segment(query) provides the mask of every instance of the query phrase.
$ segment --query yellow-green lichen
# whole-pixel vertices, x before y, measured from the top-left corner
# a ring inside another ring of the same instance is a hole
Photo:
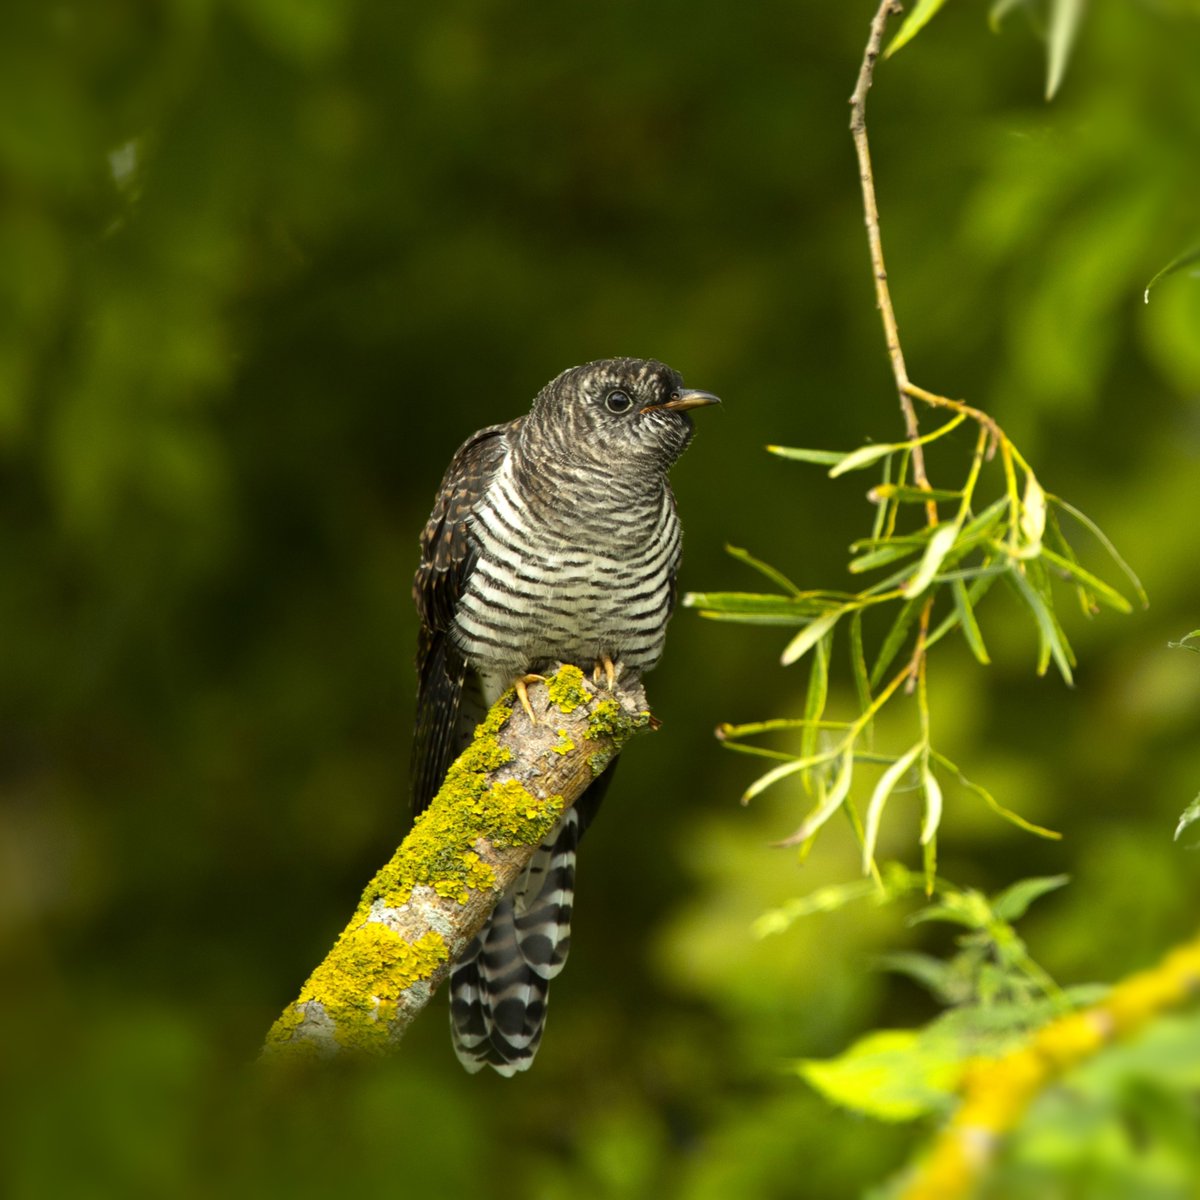
[[[584,675],[579,667],[570,664],[561,666],[554,676],[547,683],[550,700],[564,715],[569,714],[588,701],[589,695],[584,686]]]
[[[592,772],[593,776],[600,776],[609,765],[613,757],[613,751],[602,750],[595,752],[588,757],[588,764]]]
[[[650,713],[646,712],[631,714],[625,711],[615,699],[606,699],[596,704],[588,720],[588,727],[584,736],[591,741],[604,737],[611,737],[618,749],[632,735],[650,724]]]
[[[512,759],[512,752],[498,742],[497,735],[511,716],[511,692],[491,709],[486,719],[477,727],[473,742],[453,765],[431,806],[417,818],[407,839],[391,860],[369,884],[362,897],[356,919],[365,920],[375,902],[394,908],[406,903],[416,886],[429,886],[441,896],[465,903],[470,889],[496,888],[495,872],[476,853],[473,846],[481,836],[497,847],[536,844],[544,838],[562,812],[563,800],[560,795],[541,801],[515,780],[493,784],[492,772]]]
[[[575,742],[571,738],[566,729],[557,729],[558,742],[552,748],[553,752],[559,755],[564,755],[569,753],[576,748]]]
[[[382,922],[372,921],[350,925],[304,986],[297,1002],[289,1007],[272,1028],[267,1039],[268,1046],[288,1044],[305,1018],[300,1006],[316,1001],[332,1024],[336,1040],[346,1049],[366,1053],[382,1053],[389,1048],[388,1020],[395,1015],[402,991],[416,983],[429,978],[450,956],[443,938],[432,930],[411,943]]]

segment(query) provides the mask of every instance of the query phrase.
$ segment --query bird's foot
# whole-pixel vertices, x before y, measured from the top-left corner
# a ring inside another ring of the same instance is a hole
[[[604,654],[595,662],[593,670],[593,683],[599,688],[602,674],[608,691],[614,690],[616,679],[619,672],[619,664],[615,665],[609,655]]]
[[[538,674],[526,674],[515,680],[513,686],[521,705],[528,716],[532,724],[536,725],[538,722],[529,700],[527,689],[527,684],[535,682],[546,682],[546,677]]]

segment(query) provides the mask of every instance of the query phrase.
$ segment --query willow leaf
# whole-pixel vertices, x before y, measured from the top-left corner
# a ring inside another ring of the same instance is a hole
[[[924,748],[924,742],[918,742],[893,763],[881,776],[874,789],[867,808],[865,820],[862,857],[862,868],[865,874],[869,871],[874,858],[881,820],[886,803],[899,781],[910,768]]]

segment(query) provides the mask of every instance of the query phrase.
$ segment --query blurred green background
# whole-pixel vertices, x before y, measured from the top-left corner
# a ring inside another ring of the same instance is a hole
[[[756,942],[749,925],[765,908],[857,873],[857,849],[835,822],[805,865],[767,843],[796,826],[804,801],[783,786],[746,811],[735,802],[755,768],[713,741],[716,723],[797,712],[806,677],[776,665],[786,632],[713,625],[681,610],[649,692],[665,729],[634,746],[581,858],[572,963],[558,982],[537,1067],[513,1083],[461,1072],[436,1000],[394,1061],[275,1087],[249,1067],[267,1027],[325,951],[403,826],[415,624],[408,593],[418,533],[449,455],[472,429],[522,413],[538,387],[567,365],[616,353],[660,357],[723,398],[674,474],[687,536],[684,588],[759,588],[722,545],[746,545],[809,587],[846,587],[846,545],[870,529],[863,475],[839,480],[765,455],[766,442],[841,449],[902,436],[872,293],[846,109],[874,4],[619,2],[576,9],[482,0],[427,8],[327,0],[9,0],[0,10],[0,680],[1,1191],[18,1198],[379,1193],[543,1197],[850,1196],[906,1158],[913,1134],[834,1112],[783,1066],[789,1058],[836,1053],[865,1029],[926,1021],[935,1008],[916,988],[872,969],[883,949],[945,946],[889,909],[854,907]],[[1170,839],[1176,817],[1200,786],[1198,662],[1165,644],[1199,625],[1200,283],[1178,274],[1141,299],[1154,271],[1200,236],[1200,23],[1194,2],[1093,5],[1059,99],[1042,103],[1042,48],[1021,18],[989,34],[983,4],[955,4],[879,73],[869,109],[888,261],[911,373],[922,385],[992,410],[1051,487],[1101,522],[1148,585],[1152,607],[1130,618],[1067,619],[1082,658],[1075,690],[1033,675],[1034,637],[1014,604],[988,604],[992,671],[947,645],[930,674],[941,746],[1013,808],[1065,831],[1063,843],[1036,842],[960,795],[949,795],[941,867],[960,884],[990,888],[1039,872],[1074,876],[1024,924],[1032,952],[1063,983],[1115,978],[1150,962],[1195,925],[1197,858]],[[888,820],[882,852],[916,863],[916,818]]]

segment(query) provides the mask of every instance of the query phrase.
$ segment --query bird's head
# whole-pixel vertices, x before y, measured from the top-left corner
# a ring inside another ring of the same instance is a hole
[[[689,410],[718,403],[717,396],[685,387],[680,374],[659,361],[617,357],[593,362],[563,372],[543,388],[534,402],[530,422],[553,443],[556,453],[612,468],[637,467],[668,469],[686,448],[694,432]]]

